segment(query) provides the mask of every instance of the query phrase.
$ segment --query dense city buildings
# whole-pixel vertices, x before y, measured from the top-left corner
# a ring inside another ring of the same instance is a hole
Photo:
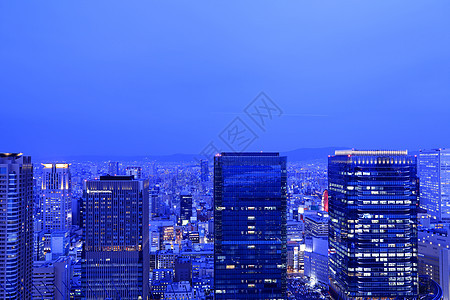
[[[337,299],[350,299],[369,298],[373,299],[392,298],[412,299],[418,295],[417,210],[418,200],[417,161],[416,157],[407,155],[407,151],[350,151],[338,151],[328,159],[329,211],[330,221],[329,234],[330,294]]]
[[[125,299],[140,288],[141,277],[148,276],[147,285],[150,299],[193,297],[198,300],[235,299],[236,294],[226,292],[240,290],[236,296],[272,299],[282,299],[277,295],[269,294],[278,289],[277,284],[285,277],[285,299],[325,299],[328,294],[329,277],[333,275],[331,261],[345,262],[344,271],[362,278],[369,277],[378,283],[376,259],[383,264],[381,273],[387,273],[390,287],[401,287],[414,268],[419,276],[418,282],[421,292],[427,286],[434,295],[440,283],[445,300],[448,268],[448,223],[444,223],[430,217],[425,209],[419,209],[417,265],[403,268],[399,262],[385,261],[394,259],[391,249],[405,254],[405,265],[410,263],[409,249],[395,239],[402,229],[395,227],[403,216],[378,209],[376,214],[367,211],[369,203],[358,203],[358,209],[364,213],[340,214],[349,217],[350,226],[341,226],[340,245],[352,238],[355,245],[349,244],[350,249],[343,258],[334,259],[341,253],[328,246],[330,230],[340,224],[332,223],[326,209],[336,203],[336,172],[331,172],[329,188],[326,160],[287,163],[283,173],[283,157],[262,153],[225,153],[214,160],[222,173],[202,179],[202,163],[190,162],[159,162],[144,160],[122,161],[116,165],[141,166],[141,180],[131,176],[102,176],[110,173],[110,160],[96,161],[36,162],[33,167],[33,262],[32,276],[34,285],[30,291],[34,296],[61,299],[102,299],[103,293],[113,299]],[[394,159],[402,156],[391,154],[394,166],[381,162],[381,167],[394,169],[396,181],[377,180],[369,183],[358,178],[372,175],[370,158],[380,157],[367,154],[369,163],[365,160],[366,169],[361,171],[342,171],[339,175],[347,201],[389,201],[399,201],[399,199],[381,199],[381,196],[406,198],[409,190],[399,197],[400,189],[392,189],[398,182],[398,177],[408,177],[403,168],[398,169]],[[133,218],[141,215],[142,224],[148,223],[148,251],[135,252],[135,261],[131,250],[124,254],[114,250],[124,245],[130,228],[140,228]],[[138,270],[136,276],[119,276],[127,265],[145,265],[138,256],[149,253],[147,272]],[[129,187],[130,182],[148,182],[148,188],[141,191],[148,197],[147,206]],[[90,235],[91,244],[101,244],[102,251],[86,251],[83,240]],[[214,204],[214,186],[223,195],[223,205]],[[284,223],[271,221],[278,220],[283,206],[278,206],[285,199]],[[286,183],[283,197],[274,197],[275,191],[280,191],[284,179]],[[365,155],[350,154],[355,161],[352,166],[359,169],[358,159]],[[61,210],[64,204],[72,202],[72,212]],[[115,219],[124,231],[117,231],[111,224]],[[214,246],[220,246],[223,255],[214,255]],[[82,225],[89,213],[92,218],[89,226]],[[131,199],[130,215],[126,213],[127,198]],[[127,289],[129,282],[139,283],[134,290]],[[352,172],[359,182],[346,181]],[[385,224],[380,215],[397,221]],[[352,254],[356,257],[359,267],[351,264]],[[220,279],[221,288],[215,288],[215,277]],[[113,258],[129,256],[119,264]],[[88,209],[86,198],[94,205]],[[51,213],[45,213],[45,207],[52,208]],[[348,212],[354,212],[353,206],[348,205]],[[219,234],[214,244],[215,228]],[[72,224],[66,222],[71,213]],[[113,181],[122,187],[113,188]],[[132,219],[133,226],[124,225]],[[88,194],[85,186],[92,185]],[[391,264],[386,272],[384,264]],[[117,242],[108,242],[118,236]],[[370,191],[361,187],[371,186]],[[280,230],[286,234],[274,234]],[[149,217],[144,222],[143,214]],[[329,291],[335,296],[335,289]],[[102,280],[94,280],[95,275]]]
[[[214,269],[215,299],[286,299],[286,267],[287,263],[286,250],[286,224],[287,186],[286,157],[282,157],[277,153],[264,153],[222,153],[214,157],[214,218],[215,222]]]
[[[34,249],[33,237],[33,168],[30,156],[24,156],[20,153],[0,153],[0,244],[0,299],[31,299],[31,295],[27,291],[32,290],[33,258],[33,247]]]
[[[84,222],[84,242],[82,276],[82,283],[87,299],[106,298],[112,295],[125,299],[146,299],[148,292],[149,264],[149,250],[148,246],[149,234],[148,228],[149,220],[149,204],[148,200],[149,190],[149,180],[138,180],[130,176],[101,176],[99,180],[90,180],[85,183],[83,216]]]
[[[47,164],[42,164],[44,168],[42,182],[42,197],[44,229],[47,232],[52,232],[57,230],[62,231],[66,231],[70,230],[72,223],[72,207],[71,176],[69,166],[69,164],[58,164],[45,163]]]
[[[420,204],[421,208],[425,209],[432,219],[432,222],[440,222],[438,221],[450,222],[450,149],[434,149],[430,150],[421,150],[419,154],[418,173],[420,180]]]

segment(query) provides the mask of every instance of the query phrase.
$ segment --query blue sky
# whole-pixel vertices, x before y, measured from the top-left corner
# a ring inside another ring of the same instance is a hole
[[[237,115],[254,127],[242,110],[262,91],[266,92],[285,114],[270,121],[265,131],[252,127],[258,138],[247,150],[285,151],[305,147],[347,146],[359,148],[407,148],[414,149],[449,146],[450,118],[450,1],[241,1],[153,1],[38,1],[32,2],[0,1],[0,74],[1,128],[0,151],[17,151],[33,155],[92,154],[130,155],[151,154],[198,153],[224,129]]]

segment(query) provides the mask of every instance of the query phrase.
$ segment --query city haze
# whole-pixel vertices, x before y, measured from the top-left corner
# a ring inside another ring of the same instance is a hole
[[[244,108],[263,90],[282,110],[284,114],[270,122],[264,130],[254,129],[259,138],[245,150],[284,151],[303,148],[343,145],[364,149],[397,148],[419,149],[448,146],[441,133],[450,131],[449,109],[450,81],[450,21],[448,14],[450,3],[442,1],[433,4],[417,1],[364,2],[356,1],[325,2],[271,1],[230,1],[215,3],[207,1],[142,1],[129,3],[112,1],[65,3],[49,1],[32,3],[3,2],[0,6],[0,97],[2,101],[1,127],[15,129],[4,131],[0,150],[8,152],[22,152],[34,156],[83,155],[161,155],[180,153],[198,153],[238,115],[245,120]]]

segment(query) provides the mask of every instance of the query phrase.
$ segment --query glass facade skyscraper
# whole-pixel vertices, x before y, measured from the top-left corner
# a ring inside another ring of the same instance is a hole
[[[421,150],[419,154],[419,159],[418,172],[420,180],[420,204],[421,208],[425,209],[433,222],[440,222],[438,221],[450,222],[450,149],[434,149],[430,150]]]
[[[335,299],[379,299],[383,298],[412,299],[418,295],[418,265],[417,215],[418,199],[417,160],[414,156],[407,155],[407,151],[350,151],[338,151],[328,159],[329,203],[329,240],[330,292]]]
[[[179,207],[180,205],[180,211],[179,224],[181,225],[185,225],[189,223],[192,216],[192,210],[193,206],[192,199],[192,195],[182,192],[179,197],[180,197],[180,202]]]
[[[42,197],[44,229],[48,232],[52,232],[56,230],[61,231],[66,231],[70,230],[72,224],[71,181],[71,176],[69,166],[69,164],[43,164]]]
[[[31,299],[31,294],[27,291],[32,291],[33,243],[33,167],[31,161],[31,157],[15,153],[0,153],[0,299]]]
[[[132,299],[147,299],[149,278],[149,226],[149,204],[148,200],[149,190],[149,181],[133,179],[133,176],[101,176],[99,180],[85,181],[83,218],[84,224],[83,232],[85,241],[83,251],[82,280],[83,288],[87,299],[105,299],[109,298]]]
[[[286,299],[286,273],[287,267],[286,244],[286,157],[280,157],[278,153],[223,153],[217,155],[214,160],[214,232],[215,236],[214,255],[214,265],[215,299]]]

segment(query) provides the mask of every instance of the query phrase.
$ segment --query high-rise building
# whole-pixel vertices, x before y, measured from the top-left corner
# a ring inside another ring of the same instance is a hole
[[[329,216],[327,212],[323,211],[310,211],[312,212],[307,211],[304,215],[305,233],[307,236],[316,237],[328,237],[328,226]]]
[[[418,174],[420,181],[420,204],[421,208],[425,209],[430,216],[432,222],[440,222],[438,221],[450,222],[450,149],[433,149],[431,150],[421,150],[419,154],[418,170]]]
[[[189,223],[192,216],[192,195],[185,193],[187,192],[182,192],[180,195],[180,213],[179,224],[181,225],[185,225]]]
[[[286,157],[280,157],[278,153],[223,153],[215,156],[214,163],[214,218],[215,222],[214,267],[215,299],[286,299],[287,248],[286,241],[286,224],[287,220],[286,213],[287,198],[286,193]]]
[[[142,168],[140,167],[136,167],[130,166],[132,167],[126,167],[125,172],[126,175],[129,176],[134,176],[135,179],[141,179],[142,177]]]
[[[186,257],[178,257],[175,261],[174,269],[175,273],[174,280],[176,282],[186,281],[192,283],[192,262],[190,258]]]
[[[156,185],[152,187],[149,193],[150,193],[150,200],[149,198],[150,205],[149,203],[150,209],[150,215],[152,220],[154,220],[156,217],[161,215],[160,208],[160,199],[159,195],[160,189],[159,185]]]
[[[69,294],[68,286],[70,286],[71,274],[71,259],[68,257],[60,257],[56,260],[44,261],[36,261],[33,265],[33,288],[31,291],[33,295],[33,299],[51,299],[60,300],[69,299],[70,295]]]
[[[43,227],[42,220],[38,219],[35,216],[34,221],[34,239],[33,237],[34,242],[33,257],[33,261],[45,260],[44,259],[45,254],[44,251],[44,245],[45,233],[43,229]]]
[[[1,244],[0,249],[0,299],[31,299],[31,295],[27,292],[32,290],[32,284],[33,250],[34,246],[33,237],[33,168],[30,156],[25,156],[15,153],[0,153],[0,240]]]
[[[206,182],[209,181],[209,171],[208,160],[200,160],[200,178],[202,182]]]
[[[56,230],[61,231],[69,231],[72,224],[72,204],[71,200],[72,196],[71,177],[69,166],[69,164],[43,164],[42,193],[42,197],[44,229],[47,232],[51,232]]]
[[[108,165],[108,175],[113,176],[119,175],[119,164],[118,162],[111,161]]]
[[[289,220],[291,221],[287,221],[287,241],[302,242],[303,240],[303,233],[305,229],[304,224],[304,222],[300,221],[295,221]]]
[[[318,284],[322,286],[327,286],[329,281],[328,276],[328,228],[329,216],[326,211],[307,211],[304,213],[305,233],[304,269],[305,276],[308,277],[313,285]]]
[[[328,241],[326,238],[311,236],[307,236],[305,239],[304,264],[304,275],[309,278],[312,285],[318,284],[322,286],[327,286],[329,279],[328,273],[329,269],[328,264]]]
[[[412,299],[418,295],[418,242],[417,231],[418,223],[417,216],[418,200],[417,161],[416,157],[407,155],[407,151],[363,151],[349,150],[347,151],[338,151],[328,159],[328,170],[329,214],[330,218],[329,239],[330,292],[335,299],[357,299],[380,298]]]
[[[101,176],[99,180],[85,181],[84,194],[84,207],[83,216],[84,228],[83,232],[85,241],[83,252],[82,282],[87,299],[115,297],[123,299],[147,299],[148,291],[149,265],[149,226],[148,180],[138,180],[130,176]]]
[[[443,292],[443,299],[446,300],[450,300],[450,250],[448,249],[441,249],[440,252],[439,260],[440,268],[440,276],[441,280],[440,284],[442,288]]]
[[[82,218],[83,202],[83,198],[81,197],[77,197],[73,199],[72,204],[72,225],[79,227],[82,227]]]
[[[448,224],[446,224],[447,226],[440,228],[429,228],[423,227],[419,229],[418,236],[418,267],[419,275],[424,275],[435,281],[444,288],[445,282],[445,278],[440,277],[440,267],[441,263],[440,258],[440,252],[443,250],[450,250],[450,240]]]

